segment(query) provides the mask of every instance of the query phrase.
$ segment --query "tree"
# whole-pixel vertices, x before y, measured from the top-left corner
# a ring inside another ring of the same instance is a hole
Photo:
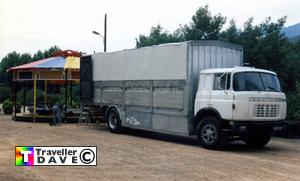
[[[299,102],[300,96],[300,82],[296,82],[296,90],[292,92],[288,92],[287,95],[287,99],[288,107],[287,112],[288,120],[293,121],[300,121],[300,100]]]
[[[136,39],[136,46],[137,48],[154,45],[165,43],[177,42],[185,40],[184,39],[182,35],[181,35],[179,31],[177,31],[172,34],[165,30],[164,29],[162,26],[158,25],[156,27],[152,27],[150,31],[150,35],[149,36],[141,35]]]
[[[39,50],[34,54],[32,60],[33,58],[33,61],[41,60],[44,59],[44,55],[42,51],[40,50]]]
[[[262,34],[261,30],[259,26],[255,26],[253,25],[253,21],[254,19],[252,17],[248,19],[244,24],[243,30],[241,31],[239,39],[240,39],[239,44],[243,46],[244,50],[244,62],[250,63],[252,66],[256,66],[257,65],[256,62],[258,62],[261,60],[260,48],[259,50],[258,44],[260,37],[261,39]]]
[[[21,55],[18,63],[16,63],[21,65],[24,64],[31,62],[32,62],[32,58],[30,54],[29,53],[25,53]]]
[[[221,40],[227,41],[233,43],[242,45],[244,48],[244,61],[250,63],[250,65],[255,67],[273,70],[278,72],[280,76],[284,76],[285,69],[287,66],[286,62],[287,56],[291,50],[291,44],[288,40],[282,33],[282,29],[286,20],[286,17],[281,18],[276,22],[272,22],[270,16],[262,23],[258,25],[253,25],[253,20],[252,16],[249,20],[245,22],[243,30],[238,30],[233,20],[230,22],[230,26],[224,31],[221,34]]]
[[[286,21],[286,17],[281,18],[276,21],[278,22],[272,22],[269,16],[264,22],[258,25],[253,26],[253,18],[250,18],[244,25],[244,30],[240,34],[239,39],[240,39],[239,43],[244,47],[244,61],[249,62],[251,66],[276,71],[279,77],[282,81],[282,85],[285,90],[294,90],[296,82],[290,78],[294,75],[290,75],[289,76],[290,72],[294,72],[293,68],[289,66],[294,59],[289,55],[293,50],[292,45],[284,35],[281,31]]]
[[[232,19],[230,22],[230,24],[228,28],[220,34],[220,39],[223,41],[229,42],[237,44],[241,43],[240,42],[240,37],[239,39],[241,31],[242,30],[240,30],[236,27],[236,23],[235,20]]]
[[[188,40],[215,40],[219,39],[220,33],[221,30],[226,21],[226,17],[224,17],[220,14],[219,14],[212,16],[210,11],[208,9],[208,5],[204,6],[206,7],[200,7],[192,18],[192,22],[188,25],[185,25],[183,29],[185,39]]]
[[[18,65],[18,63],[20,59],[20,54],[15,51],[12,52],[8,54],[2,59],[0,69],[1,67],[0,72],[3,72],[1,73],[7,72],[5,71],[11,67]]]
[[[141,47],[167,43],[177,42],[189,40],[215,40],[219,39],[221,30],[227,19],[220,14],[212,16],[210,11],[208,9],[208,5],[204,6],[205,7],[200,7],[192,18],[192,22],[188,25],[180,26],[177,30],[172,33],[170,33],[161,26],[159,25],[151,28],[149,36],[144,35],[140,35],[136,40],[136,47],[139,48]]]
[[[59,47],[55,45],[55,46],[50,47],[47,51],[46,49],[43,54],[44,58],[48,58],[52,56],[53,56],[53,54],[59,51],[61,51]]]

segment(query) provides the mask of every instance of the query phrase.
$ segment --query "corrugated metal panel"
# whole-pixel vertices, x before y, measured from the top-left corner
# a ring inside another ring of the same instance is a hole
[[[199,48],[199,54],[198,59],[200,60],[204,60],[205,58],[205,46],[198,46]],[[198,61],[199,63],[199,69],[201,70],[205,68],[205,61]]]
[[[193,71],[197,70],[200,74],[201,69],[214,68],[224,68],[236,66],[240,66],[242,61],[241,58],[242,51],[241,50],[237,50],[230,47],[222,46],[216,46],[198,45],[194,44],[192,47],[193,51],[192,59],[198,63],[193,63]],[[198,52],[196,51],[199,50]],[[199,68],[198,66],[199,63]]]
[[[216,58],[217,54],[216,49],[218,47],[215,46],[211,46],[211,67],[216,67],[217,65],[216,59],[217,57]]]
[[[147,47],[138,49],[126,50],[116,52],[108,53],[101,53],[92,55],[93,59],[93,63],[97,70],[93,72],[94,81],[103,80],[147,80],[159,80],[186,79],[186,56],[187,42],[182,43],[170,44],[163,45]]]
[[[125,105],[140,106],[151,106],[151,101],[150,94],[152,94],[151,89],[150,81],[126,81],[125,84]]]
[[[211,59],[210,54],[211,49],[210,51],[210,46],[204,46],[204,51],[205,49],[204,54],[204,69],[209,68],[210,68],[210,63]]]
[[[217,63],[216,67],[219,68],[221,68],[223,66],[222,57],[222,47],[217,47],[217,60],[216,58]]]

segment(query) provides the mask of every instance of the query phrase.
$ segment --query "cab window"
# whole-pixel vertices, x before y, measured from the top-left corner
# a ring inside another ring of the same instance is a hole
[[[214,74],[214,86],[213,90],[229,90],[230,88],[230,74],[228,73],[218,73]]]
[[[221,73],[216,73],[218,74],[214,74],[214,90],[225,90],[226,76],[223,72],[223,74]]]

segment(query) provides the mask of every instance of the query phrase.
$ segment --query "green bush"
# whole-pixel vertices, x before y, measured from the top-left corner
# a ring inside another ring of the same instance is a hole
[[[288,104],[287,111],[287,120],[291,122],[292,120],[292,122],[296,121],[300,121],[300,88],[300,82],[297,82],[296,87],[296,91],[291,92],[287,93],[287,106]]]
[[[7,99],[10,98],[10,88],[7,86],[0,86],[0,102],[2,102]]]
[[[65,89],[62,87],[58,93],[47,93],[47,103],[50,104],[54,104],[57,102],[61,103],[63,106],[65,103]],[[69,109],[70,107],[74,108],[79,106],[80,102],[79,98],[79,94],[80,90],[79,91],[79,86],[75,86],[74,85],[72,94],[73,94],[72,100],[69,99],[68,101],[68,105]],[[34,94],[33,89],[26,89],[26,97],[25,101],[26,105],[29,105],[33,103],[33,96]],[[44,91],[40,89],[37,89],[37,103],[40,104],[44,104]],[[17,92],[17,101],[23,103],[24,97],[23,99],[24,94],[23,89],[22,89]]]
[[[80,100],[78,95],[75,94],[78,93],[79,93],[79,87],[74,86],[73,88],[72,97],[72,101],[69,96],[67,102],[68,109],[69,108],[78,108],[80,104]],[[65,88],[61,88],[60,90],[61,94],[57,97],[57,103],[58,101],[61,105],[65,105]],[[70,94],[70,92],[67,93]]]
[[[33,103],[33,96],[34,94],[33,89],[27,90],[26,88],[26,93],[25,97],[26,95],[25,103],[26,105],[30,105],[30,103]],[[43,102],[44,96],[44,92],[42,90],[38,89],[37,90],[37,102]],[[22,88],[21,90],[17,92],[17,100],[18,102],[22,102],[23,105],[23,99],[24,101],[23,97],[24,93]]]
[[[3,103],[2,107],[5,114],[12,114],[13,112],[13,105],[11,100],[10,99],[6,99]],[[19,103],[17,103],[16,108],[16,113],[20,113],[21,111],[21,104]]]
[[[3,103],[2,107],[5,114],[12,114],[13,110],[12,102],[8,99],[6,99]]]

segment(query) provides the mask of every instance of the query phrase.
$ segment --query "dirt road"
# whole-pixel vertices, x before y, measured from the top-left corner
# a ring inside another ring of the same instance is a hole
[[[213,151],[204,149],[200,147],[195,139],[151,133],[139,131],[126,131],[126,134],[112,134],[106,128],[78,127],[74,124],[69,124],[58,127],[51,127],[44,123],[35,123],[15,122],[11,120],[9,116],[0,116],[0,180],[86,180],[196,180],[270,180],[274,181],[279,180],[300,180],[300,140],[272,139],[270,143],[264,149],[251,149],[247,147],[241,142],[226,145],[224,151]],[[61,167],[57,166],[47,167],[15,167],[15,145],[53,146],[58,145],[70,145],[74,146],[81,145],[96,145],[98,148],[98,166],[92,167]]]

